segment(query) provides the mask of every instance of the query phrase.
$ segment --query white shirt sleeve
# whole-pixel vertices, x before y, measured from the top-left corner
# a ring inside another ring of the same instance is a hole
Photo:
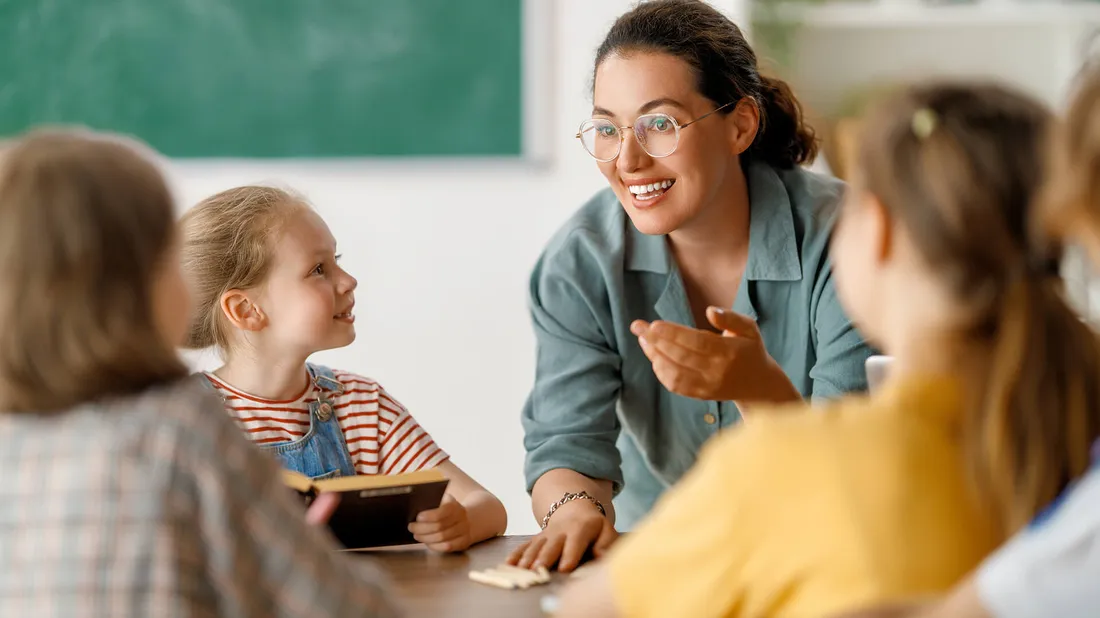
[[[1079,481],[1048,519],[1034,527],[1023,531],[982,564],[977,575],[978,592],[987,610],[996,618],[1094,618],[1100,615],[1100,469],[1095,469]]]

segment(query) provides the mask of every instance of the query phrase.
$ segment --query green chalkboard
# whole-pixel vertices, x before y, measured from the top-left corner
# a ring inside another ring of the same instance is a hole
[[[522,0],[0,0],[0,136],[13,134],[40,123],[76,123],[137,136],[171,157],[515,156],[522,154]]]

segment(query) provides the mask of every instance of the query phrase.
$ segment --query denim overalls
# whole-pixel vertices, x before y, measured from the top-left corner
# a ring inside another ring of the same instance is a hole
[[[329,399],[329,393],[343,393],[344,387],[328,367],[306,363],[311,382],[316,386],[316,398],[309,403],[310,415],[310,427],[306,435],[296,440],[280,443],[259,445],[261,449],[271,452],[277,456],[284,468],[298,472],[313,479],[320,479],[341,476],[354,476],[356,472],[332,403]],[[216,390],[204,375],[201,380],[210,388]]]

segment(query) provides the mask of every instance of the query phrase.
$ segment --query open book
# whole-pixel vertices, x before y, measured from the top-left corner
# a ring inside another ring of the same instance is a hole
[[[437,508],[441,503],[448,481],[440,471],[433,469],[399,475],[385,476],[352,476],[313,480],[299,473],[287,470],[283,471],[284,484],[300,493],[309,501],[320,492],[333,492],[341,494],[341,501],[329,522],[329,527],[340,542],[349,549],[416,543],[408,528],[420,512]]]

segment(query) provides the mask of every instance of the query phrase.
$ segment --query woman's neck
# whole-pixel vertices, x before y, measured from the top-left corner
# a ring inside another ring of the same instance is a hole
[[[290,400],[302,394],[308,384],[309,380],[304,358],[298,359],[281,359],[276,362],[263,362],[257,359],[240,355],[229,357],[225,365],[215,371],[215,375],[235,388],[261,398],[280,401]]]
[[[745,266],[749,244],[750,210],[747,182],[739,167],[728,175],[726,183],[716,193],[714,198],[692,219],[683,226],[668,235],[670,248],[681,270],[691,273],[712,271],[741,273]]]

